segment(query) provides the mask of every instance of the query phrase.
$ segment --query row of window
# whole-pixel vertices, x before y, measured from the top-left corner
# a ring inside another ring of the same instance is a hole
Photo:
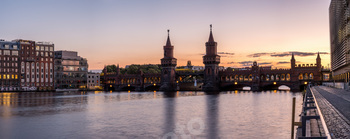
[[[0,72],[18,72],[18,69],[16,68],[0,68]]]
[[[13,50],[5,50],[1,51],[0,49],[0,55],[9,55],[18,56],[18,52],[17,50],[15,51],[16,50],[11,51]]]
[[[36,46],[36,50],[39,51],[54,51],[54,47],[48,46]]]
[[[6,63],[0,63],[0,67],[16,67],[19,65],[16,63],[4,62]]]
[[[16,57],[0,57],[0,60],[9,61],[18,61],[18,58]]]
[[[3,47],[1,48],[8,49],[18,49],[18,45],[12,45],[6,44],[0,47]]]
[[[12,74],[2,74],[4,75],[0,74],[0,79],[18,79],[18,75]]]

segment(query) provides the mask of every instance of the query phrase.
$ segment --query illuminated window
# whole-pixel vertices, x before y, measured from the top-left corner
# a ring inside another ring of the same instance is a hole
[[[40,46],[36,46],[36,50],[39,51],[40,50]]]
[[[309,75],[309,79],[313,79],[313,73],[310,73]]]
[[[299,75],[299,80],[303,80],[303,74],[301,72]]]
[[[2,79],[2,75],[0,73],[0,79]]]
[[[18,75],[15,75],[15,79],[18,79]]]
[[[290,74],[287,74],[286,76],[286,80],[289,81],[290,81]]]
[[[14,75],[12,73],[11,78],[14,79]]]
[[[282,74],[281,77],[281,81],[285,81],[285,74]]]
[[[308,78],[308,74],[306,72],[304,75],[304,79],[307,80]]]
[[[8,73],[7,75],[7,79],[10,79],[10,75]]]
[[[4,79],[6,79],[6,75],[4,73],[3,78]]]

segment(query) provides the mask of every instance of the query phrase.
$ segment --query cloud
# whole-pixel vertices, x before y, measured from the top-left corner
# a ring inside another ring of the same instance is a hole
[[[233,57],[231,56],[235,55],[235,53],[225,52],[218,52],[216,53],[222,57]],[[198,54],[200,55],[204,55],[206,54],[200,53]]]
[[[273,63],[270,62],[261,62],[263,63],[258,63],[258,65],[269,65]]]
[[[291,51],[287,52],[280,52],[264,53],[254,53],[246,56],[251,57],[259,57],[263,56],[278,57],[284,57],[291,56],[293,54],[296,56],[302,56],[300,57],[311,56],[315,56],[319,53],[317,52],[304,52],[294,51]],[[330,54],[327,52],[318,52],[321,54]]]
[[[243,66],[249,66],[254,62],[252,61],[240,61],[242,62],[237,62],[237,63],[242,65]]]
[[[286,61],[285,61],[281,61],[276,64],[284,64],[291,63]]]
[[[259,57],[267,55],[270,55],[270,53],[256,53],[248,55],[248,57]]]
[[[236,53],[224,52],[218,52],[219,55],[234,55]]]

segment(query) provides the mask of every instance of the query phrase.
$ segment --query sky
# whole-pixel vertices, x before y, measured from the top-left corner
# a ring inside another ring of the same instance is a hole
[[[0,39],[8,40],[21,39],[51,42],[55,43],[55,50],[66,50],[77,51],[80,56],[88,59],[89,70],[103,69],[104,65],[118,64],[122,67],[132,64],[160,64],[160,60],[163,56],[163,47],[166,42],[167,32],[169,28],[171,42],[174,47],[174,56],[178,59],[177,66],[186,65],[187,61],[191,59],[192,65],[203,66],[202,56],[205,52],[205,44],[208,40],[210,29],[208,25],[212,24],[214,38],[218,45],[218,52],[221,56],[220,66],[231,67],[241,67],[250,66],[254,60],[262,66],[271,66],[275,68],[290,68],[291,53],[295,54],[297,64],[316,64],[316,53],[320,52],[323,66],[328,67],[330,60],[329,24],[328,11],[330,0],[192,0],[57,0],[0,0]]]

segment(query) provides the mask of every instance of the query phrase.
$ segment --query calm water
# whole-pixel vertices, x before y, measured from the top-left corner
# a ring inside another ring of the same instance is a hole
[[[296,97],[297,102],[296,109],[297,116],[301,110],[302,97],[300,93],[293,93],[286,91],[273,91],[255,92],[239,91],[237,92],[222,92],[216,95],[209,95],[202,92],[177,92],[173,93],[153,92],[85,92],[63,93],[0,93],[0,139],[15,138],[165,138],[169,137],[186,138],[290,138],[291,111],[292,103],[292,98]]]

